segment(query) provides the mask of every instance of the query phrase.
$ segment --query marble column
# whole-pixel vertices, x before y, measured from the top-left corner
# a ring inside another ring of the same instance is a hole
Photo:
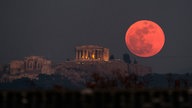
[[[83,48],[81,51],[81,59],[84,59],[82,58],[83,56]]]
[[[97,50],[97,58],[99,59],[100,58],[99,55],[99,50]]]
[[[32,64],[33,63],[29,62],[29,70],[32,69]]]
[[[101,50],[101,58],[103,61],[103,50]]]
[[[89,50],[87,50],[87,51],[87,56],[88,60],[90,58],[89,55],[90,57]]]
[[[103,50],[101,50],[101,58],[103,61]]]
[[[30,70],[32,67],[30,62],[29,61],[29,65],[28,69]]]
[[[94,60],[96,56],[95,52],[95,48],[93,51],[93,54],[91,55],[94,55],[94,59],[93,57]]]
[[[96,51],[96,55],[97,59],[99,58],[98,53],[98,48]]]
[[[81,50],[83,51],[83,56],[82,54],[84,60],[85,58],[85,50]]]
[[[84,53],[84,59],[86,59],[87,50],[85,48]]]
[[[81,59],[81,50],[79,50],[79,59]]]
[[[101,50],[99,50],[99,57],[101,60]]]
[[[25,60],[25,69],[28,69],[28,64]]]

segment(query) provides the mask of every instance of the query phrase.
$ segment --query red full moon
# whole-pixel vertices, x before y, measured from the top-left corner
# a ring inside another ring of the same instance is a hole
[[[137,56],[142,57],[150,57],[155,55],[160,52],[161,49],[163,48],[165,40],[164,32],[163,31],[159,25],[152,21],[146,20],[141,20],[132,24],[128,29],[126,33],[125,40],[127,46],[130,51]]]

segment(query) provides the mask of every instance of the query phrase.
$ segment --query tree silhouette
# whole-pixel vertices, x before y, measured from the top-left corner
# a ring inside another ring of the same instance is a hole
[[[113,54],[111,56],[110,54],[109,60],[114,60],[115,58]]]
[[[168,73],[166,76],[166,78],[168,82],[168,87],[171,88],[171,83],[173,82],[173,78],[171,77],[173,77],[172,73]]]
[[[128,63],[129,65],[131,62],[131,61],[130,57],[128,53],[124,53],[126,54],[123,54],[123,58],[124,62]]]
[[[138,64],[138,62],[134,57],[134,62],[132,63],[137,64]]]
[[[69,57],[68,59],[67,57],[66,61],[70,61]]]

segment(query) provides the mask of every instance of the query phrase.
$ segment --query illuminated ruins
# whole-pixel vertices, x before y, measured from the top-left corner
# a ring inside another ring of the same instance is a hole
[[[106,72],[106,74],[113,74],[113,72],[117,72],[126,75],[133,73],[139,75],[145,75],[152,72],[151,67],[146,66],[136,63],[129,63],[129,64],[119,59],[114,59],[110,61],[109,58],[109,50],[110,49],[95,45],[81,45],[83,46],[79,46],[75,47],[75,60],[66,61],[58,64],[52,64],[52,61],[45,58],[41,56],[30,56],[26,57],[22,60],[12,60],[6,67],[2,65],[1,67],[0,65],[0,71],[5,72],[0,78],[1,79],[0,81],[4,81],[18,79],[25,77],[27,77],[31,79],[37,79],[39,74],[49,74],[47,75],[56,74],[62,74],[67,76],[65,77],[70,77],[71,73],[73,77],[73,74],[88,72],[87,74],[91,74],[95,72],[99,73]]]
[[[81,46],[77,46],[76,49],[76,61],[109,61],[109,50],[110,49],[106,48],[100,46],[94,45],[85,45]]]
[[[45,59],[44,57],[38,56],[28,56],[30,57],[25,57],[25,59],[23,60],[14,60],[10,62],[10,74],[14,74],[26,72],[35,72],[46,73],[50,73],[52,71],[51,64],[52,64],[50,60]]]

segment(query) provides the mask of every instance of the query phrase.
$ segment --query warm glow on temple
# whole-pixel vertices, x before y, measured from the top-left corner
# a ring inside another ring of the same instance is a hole
[[[109,59],[109,50],[110,49],[99,46],[95,45],[85,45],[83,46],[77,46],[76,49],[76,61],[108,61]]]
[[[93,53],[92,55],[92,59],[95,59],[95,55]]]

